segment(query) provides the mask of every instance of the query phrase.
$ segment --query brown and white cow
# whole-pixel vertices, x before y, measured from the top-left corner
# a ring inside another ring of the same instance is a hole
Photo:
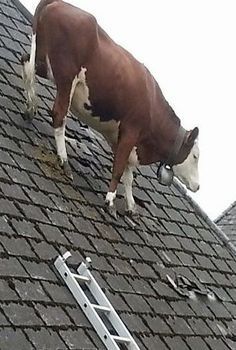
[[[23,79],[25,84],[27,96],[27,115],[32,118],[36,110],[36,99],[34,87],[34,79],[35,73],[40,76],[52,80],[55,84],[57,92],[52,112],[52,116],[57,152],[65,171],[67,175],[72,174],[68,162],[65,141],[65,129],[67,113],[69,109],[81,120],[104,136],[114,153],[112,177],[106,198],[109,208],[113,210],[117,187],[121,177],[124,184],[128,212],[135,212],[135,202],[132,194],[133,166],[144,165],[161,162],[170,166],[174,173],[187,188],[194,192],[199,189],[198,170],[198,164],[199,152],[196,140],[198,135],[198,127],[188,132],[180,125],[180,121],[164,97],[157,82],[145,66],[138,61],[126,50],[114,42],[98,24],[93,15],[60,0],[41,0],[37,8],[33,20],[33,29],[30,55],[23,55],[22,59],[23,69]]]

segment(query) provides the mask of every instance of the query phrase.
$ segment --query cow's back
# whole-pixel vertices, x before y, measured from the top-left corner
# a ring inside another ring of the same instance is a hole
[[[149,71],[128,52],[120,46],[116,44],[98,24],[94,16],[69,4],[60,1],[56,1],[46,6],[42,11],[38,21],[38,31],[48,51],[48,55],[55,81],[71,77],[75,88],[73,95],[71,108],[74,113],[87,124],[101,133],[112,143],[116,140],[118,127],[120,123],[140,124],[140,128],[148,129],[153,100],[155,93],[155,83]],[[108,139],[111,132],[112,140]]]

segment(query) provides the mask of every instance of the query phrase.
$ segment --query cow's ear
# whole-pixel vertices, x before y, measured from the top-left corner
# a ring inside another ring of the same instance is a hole
[[[199,131],[198,127],[195,127],[194,129],[190,131],[187,137],[186,143],[189,144],[189,145],[195,143],[193,142],[197,139],[199,132]]]

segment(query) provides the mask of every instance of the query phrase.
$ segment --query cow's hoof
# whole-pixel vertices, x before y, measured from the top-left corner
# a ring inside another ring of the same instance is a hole
[[[110,205],[110,202],[106,200],[105,203],[105,207],[106,205],[107,210],[113,218],[117,219],[117,214],[116,207],[113,203],[113,205]]]
[[[66,177],[72,181],[73,181],[73,176],[71,168],[68,161],[65,161],[62,166],[63,166],[63,170]]]
[[[134,217],[132,218],[137,217],[138,217],[138,213],[136,207],[134,209],[130,209],[126,210],[126,215],[129,217]]]
[[[33,107],[26,109],[24,113],[24,119],[28,121],[28,122],[32,122],[33,119],[37,112],[37,108]]]
[[[33,122],[32,121],[34,117],[34,112],[31,110],[26,110],[24,113],[24,119],[29,122]]]
[[[23,53],[21,57],[21,64],[24,65],[24,63],[30,61],[30,54],[26,53]]]
[[[131,203],[126,210],[126,215],[130,217],[133,217],[138,216],[137,209],[135,202],[133,203]]]
[[[117,215],[117,211],[115,205],[111,206],[108,206],[108,210],[110,214],[113,218],[117,220],[118,216]]]

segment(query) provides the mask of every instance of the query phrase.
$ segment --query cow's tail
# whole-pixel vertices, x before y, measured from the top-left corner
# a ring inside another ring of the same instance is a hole
[[[33,32],[31,40],[31,48],[30,55],[28,54],[23,54],[21,59],[22,67],[22,76],[26,93],[27,104],[26,111],[26,116],[31,119],[32,119],[37,109],[37,100],[35,92],[35,70],[36,48],[36,33]]]

